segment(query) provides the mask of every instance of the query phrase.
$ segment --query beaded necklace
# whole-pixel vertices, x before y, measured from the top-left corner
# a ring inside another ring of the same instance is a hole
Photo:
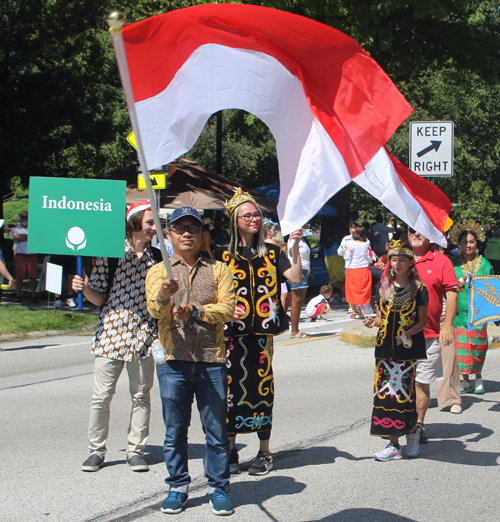
[[[475,274],[479,271],[481,263],[482,257],[481,255],[477,255],[472,262],[470,266],[468,261],[465,257],[462,252],[459,252],[459,258],[461,263],[462,263],[460,267],[463,272],[465,278],[468,273]]]
[[[400,292],[396,292],[394,285],[391,285],[389,291],[388,301],[391,307],[398,310],[405,308],[411,304],[412,300],[411,291],[411,286],[409,282]]]

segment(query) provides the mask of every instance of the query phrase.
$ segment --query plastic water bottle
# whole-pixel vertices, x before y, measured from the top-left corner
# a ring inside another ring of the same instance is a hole
[[[166,363],[166,356],[165,351],[163,347],[158,339],[156,339],[153,343],[152,348],[152,352],[155,364],[156,365],[161,365]]]

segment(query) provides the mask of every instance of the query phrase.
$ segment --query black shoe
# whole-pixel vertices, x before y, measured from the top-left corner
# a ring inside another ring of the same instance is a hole
[[[35,304],[38,303],[39,303],[39,301],[36,297],[32,297],[31,299],[31,303]]]
[[[271,454],[268,455],[260,451],[259,451],[256,457],[254,458],[248,471],[249,475],[264,475],[268,473],[273,469],[273,459]]]
[[[241,467],[239,463],[239,454],[236,448],[236,447],[230,452],[229,465],[229,469],[231,474],[238,474],[242,472]]]
[[[14,302],[17,303],[21,303],[22,301],[22,300],[21,296],[17,296],[14,298]]]
[[[134,456],[127,457],[126,460],[127,464],[131,467],[132,471],[139,472],[149,471],[149,467],[145,460],[144,460],[142,456],[136,455],[132,455]]]
[[[99,470],[99,469],[103,464],[104,460],[105,459],[96,454],[91,454],[87,459],[81,466],[83,472],[84,471],[91,472],[95,472]]]
[[[420,444],[424,444],[428,442],[428,437],[427,435],[425,426],[421,423],[417,423],[416,425],[417,429],[420,433]]]

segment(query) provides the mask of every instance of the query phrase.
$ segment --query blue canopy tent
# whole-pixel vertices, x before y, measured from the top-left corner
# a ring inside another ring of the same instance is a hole
[[[277,201],[279,200],[280,192],[280,183],[274,183],[253,189],[255,191]],[[326,216],[337,217],[337,209],[327,204],[325,204],[319,211],[317,215]]]

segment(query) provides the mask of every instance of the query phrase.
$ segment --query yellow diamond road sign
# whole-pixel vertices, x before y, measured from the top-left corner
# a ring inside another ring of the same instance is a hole
[[[137,145],[134,131],[131,131],[127,137],[128,138],[126,138],[130,145],[137,151]]]
[[[165,173],[151,173],[150,177],[152,188],[156,190],[166,189],[167,183],[167,177]],[[137,185],[139,190],[146,190],[147,188],[146,182],[142,174],[138,174],[138,181]]]

